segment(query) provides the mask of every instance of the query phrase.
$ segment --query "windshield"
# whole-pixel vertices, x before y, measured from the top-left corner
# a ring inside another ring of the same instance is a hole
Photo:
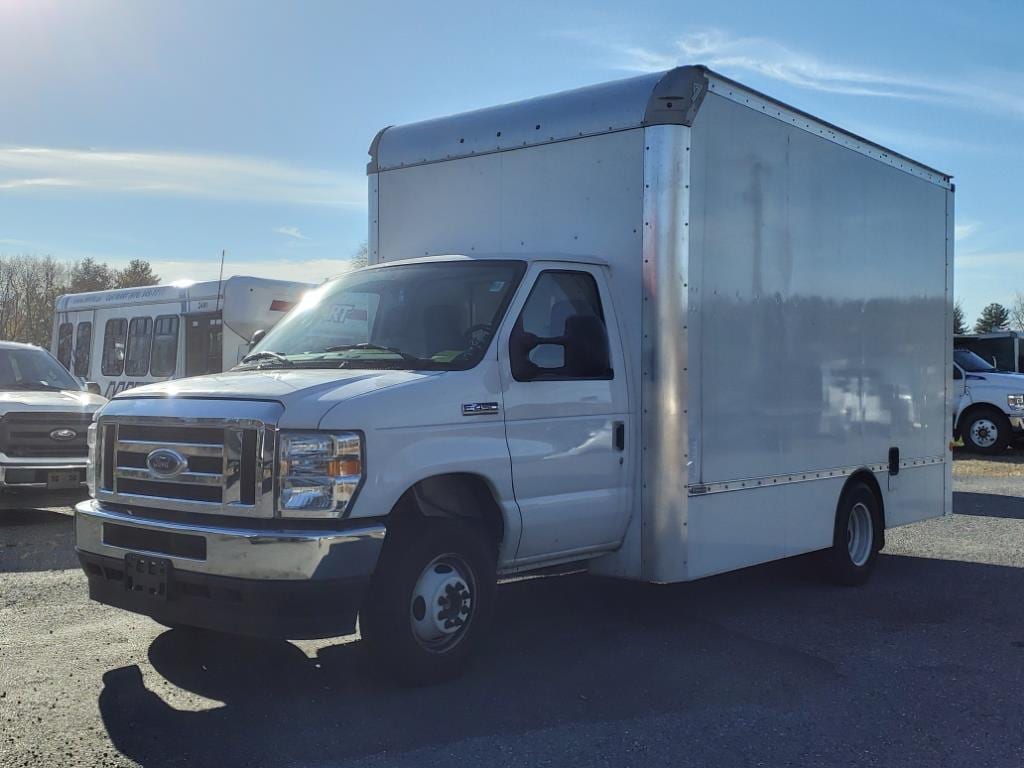
[[[960,349],[954,351],[954,357],[955,363],[967,372],[993,372],[996,370],[994,366],[983,359],[973,352],[966,350]]]
[[[392,368],[421,370],[459,370],[473,367],[483,355],[526,267],[522,261],[454,261],[403,265],[354,271],[311,292],[243,359],[240,369],[259,367],[303,367]]]
[[[0,390],[36,390],[40,391],[55,390],[81,390],[81,386],[55,358],[42,349],[23,348],[15,349],[0,349]]]

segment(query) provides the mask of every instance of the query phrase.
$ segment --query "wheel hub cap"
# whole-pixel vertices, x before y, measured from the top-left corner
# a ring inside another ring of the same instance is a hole
[[[867,507],[862,503],[858,503],[853,506],[848,519],[847,532],[847,541],[850,558],[854,565],[859,567],[864,565],[870,557],[873,544],[873,522],[871,514]]]
[[[450,554],[435,559],[422,572],[413,591],[410,614],[410,619],[414,635],[421,644],[432,650],[446,650],[459,642],[472,617],[473,603],[473,592],[470,571],[462,560]]]
[[[977,445],[981,447],[990,447],[995,443],[998,437],[998,430],[995,424],[989,419],[979,419],[973,423],[970,430],[972,441]]]

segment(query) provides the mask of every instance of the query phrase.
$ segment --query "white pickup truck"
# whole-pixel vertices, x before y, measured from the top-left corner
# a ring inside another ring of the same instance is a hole
[[[955,349],[954,354],[953,376],[955,397],[954,420],[954,435],[961,438],[968,450],[986,454],[997,454],[1002,452],[1016,439],[1024,435],[1024,374],[999,370],[973,352],[965,349]]]
[[[76,507],[77,547],[93,599],[172,624],[291,638],[330,637],[359,630],[388,671],[411,683],[457,674],[486,629],[498,578],[573,561],[603,575],[654,582],[683,581],[818,550],[831,576],[846,585],[865,581],[891,527],[951,513],[949,426],[951,420],[953,188],[947,176],[697,66],[684,68],[382,131],[372,143],[369,169],[369,266],[313,290],[230,372],[139,387],[116,396],[101,412],[93,432],[92,499]]]
[[[0,341],[0,507],[19,507],[28,503],[24,494],[30,492],[46,492],[51,502],[54,495],[84,497],[87,459],[87,431],[96,411],[105,403],[106,399],[90,391],[77,380],[47,351],[33,345]]]

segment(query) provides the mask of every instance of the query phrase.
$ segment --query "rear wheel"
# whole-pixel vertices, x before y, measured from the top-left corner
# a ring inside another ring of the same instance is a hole
[[[883,525],[879,502],[872,490],[864,482],[854,481],[844,490],[837,507],[832,549],[826,551],[826,563],[831,579],[843,585],[860,585],[867,581],[874,567],[883,539]]]
[[[490,617],[496,582],[496,563],[494,549],[481,526],[466,522],[442,519],[408,521],[391,532],[360,615],[360,630],[383,671],[407,685],[431,684],[455,677],[460,673],[483,636]]]
[[[1012,432],[1009,421],[1005,415],[993,408],[976,409],[968,414],[966,421],[960,428],[965,448],[971,451],[989,455],[1002,453],[1010,443],[1012,436]]]

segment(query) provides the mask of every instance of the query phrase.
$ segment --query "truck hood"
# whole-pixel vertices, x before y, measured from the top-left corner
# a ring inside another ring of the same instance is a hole
[[[438,371],[305,369],[272,369],[229,372],[157,383],[127,390],[117,396],[114,401],[149,398],[171,398],[278,401],[285,406],[285,420],[280,426],[297,425],[304,428],[314,427],[326,413],[340,402],[388,388],[400,386],[411,386],[444,373]]]
[[[13,390],[11,391],[0,391],[0,415],[9,412],[92,412],[107,402],[106,398],[86,392],[73,390],[51,391],[27,391]]]
[[[981,385],[1006,390],[1008,394],[1017,394],[1024,393],[1024,374],[1008,372],[1002,373],[971,373],[967,374],[967,383],[968,387]]]

